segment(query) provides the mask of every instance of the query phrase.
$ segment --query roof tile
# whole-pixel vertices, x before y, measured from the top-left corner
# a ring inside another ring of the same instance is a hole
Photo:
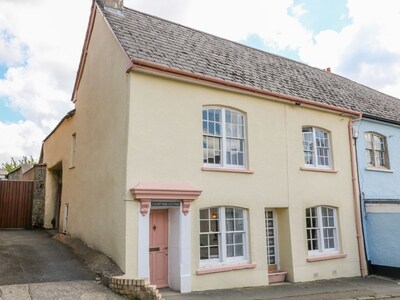
[[[149,15],[124,7],[122,16],[110,13],[102,9],[105,16],[121,45],[131,59],[139,59],[168,66],[174,68],[217,78],[265,90],[315,101],[361,112],[368,115],[400,123],[400,100],[394,97],[382,93],[338,75],[319,69],[279,56],[252,48]]]

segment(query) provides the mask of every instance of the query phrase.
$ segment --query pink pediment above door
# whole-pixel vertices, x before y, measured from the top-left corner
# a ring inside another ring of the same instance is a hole
[[[187,200],[195,200],[201,194],[202,190],[195,188],[192,184],[188,183],[178,182],[180,183],[158,182],[141,182],[136,186],[130,190],[133,195],[135,199],[164,199]]]
[[[147,214],[149,209],[151,200],[182,200],[182,211],[184,215],[188,215],[190,208],[190,202],[196,200],[200,194],[201,194],[202,190],[195,188],[192,184],[188,183],[178,183],[156,182],[140,182],[139,184],[130,190],[134,198],[139,201],[141,205],[140,210],[141,214],[144,216]]]

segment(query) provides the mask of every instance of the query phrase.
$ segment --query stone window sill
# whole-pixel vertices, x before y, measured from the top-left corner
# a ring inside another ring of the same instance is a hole
[[[384,172],[387,173],[393,173],[395,172],[391,169],[381,168],[369,167],[364,168],[368,171]]]
[[[221,168],[203,167],[202,166],[202,171],[220,172],[235,173],[253,174],[254,172],[253,170],[243,169],[235,169]]]
[[[248,263],[246,264],[232,265],[217,267],[201,268],[195,272],[197,273],[195,274],[199,275],[215,273],[230,271],[237,270],[247,269],[251,269],[256,267],[256,264],[252,264]]]
[[[326,173],[338,173],[338,170],[330,169],[325,169],[309,167],[300,167],[300,170],[303,171],[321,172]]]
[[[307,257],[307,262],[313,262],[329,260],[343,258],[347,257],[347,254],[343,253],[338,253],[340,254],[328,254],[315,256],[311,256]]]

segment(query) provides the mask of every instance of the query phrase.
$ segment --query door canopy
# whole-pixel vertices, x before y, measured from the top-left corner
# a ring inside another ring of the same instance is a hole
[[[190,207],[191,202],[198,198],[202,191],[196,188],[190,183],[179,183],[157,182],[140,182],[138,185],[130,190],[133,196],[136,200],[140,201],[140,211],[143,216],[147,214],[152,200],[180,200],[182,203],[182,211],[185,216],[189,213]]]

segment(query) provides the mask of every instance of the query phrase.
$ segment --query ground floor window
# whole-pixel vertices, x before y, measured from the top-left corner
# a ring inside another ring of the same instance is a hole
[[[221,263],[227,263],[241,261],[245,261],[247,258],[247,210],[235,207],[213,207],[200,210],[200,259],[201,265],[209,265]]]
[[[323,254],[329,252],[335,252],[339,250],[338,240],[337,225],[337,211],[335,208],[323,206],[317,206],[317,207],[306,208],[306,221],[307,239],[308,251],[309,255],[316,255]]]

